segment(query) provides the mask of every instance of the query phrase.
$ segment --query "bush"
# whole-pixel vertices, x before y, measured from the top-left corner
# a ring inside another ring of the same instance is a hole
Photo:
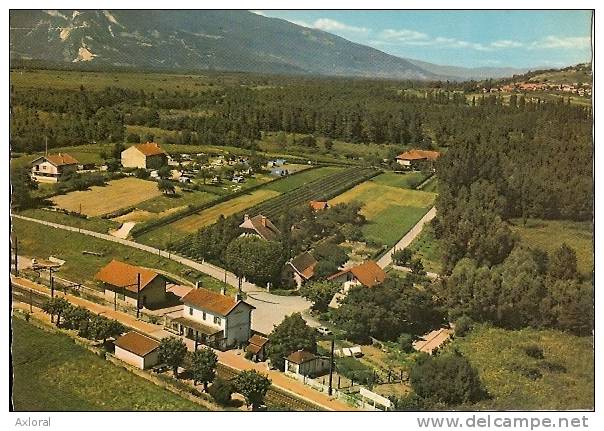
[[[456,405],[483,400],[487,395],[476,370],[467,359],[457,352],[452,353],[436,356],[421,356],[413,366],[410,373],[410,383],[416,394],[435,403],[443,403],[447,405]]]
[[[216,378],[211,386],[209,387],[208,392],[217,403],[221,405],[227,405],[230,403],[232,394],[234,391],[233,385],[230,382],[220,378]]]
[[[524,346],[523,349],[526,355],[535,359],[543,359],[544,357],[544,353],[542,348],[538,345],[534,344],[529,344],[531,345]]]
[[[407,333],[402,333],[398,338],[398,344],[400,349],[404,352],[409,353],[413,351],[413,343],[414,337],[411,335]]]
[[[460,337],[464,337],[473,327],[473,321],[469,316],[463,315],[455,321],[454,325],[455,329],[455,335]]]

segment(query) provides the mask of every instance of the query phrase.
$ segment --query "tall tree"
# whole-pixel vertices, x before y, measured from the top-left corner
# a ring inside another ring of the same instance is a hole
[[[172,337],[163,338],[160,343],[159,352],[159,360],[167,365],[172,369],[174,377],[178,378],[178,369],[184,362],[187,352],[187,348],[184,342],[179,337],[170,336]]]
[[[208,384],[213,381],[216,376],[216,369],[218,361],[216,353],[209,348],[203,348],[192,353],[191,366],[190,370],[193,376],[194,382],[202,382],[204,387],[204,391],[208,391]]]

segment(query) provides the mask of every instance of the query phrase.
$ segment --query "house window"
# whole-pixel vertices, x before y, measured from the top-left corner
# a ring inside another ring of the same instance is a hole
[[[214,324],[220,325],[221,323],[221,318],[216,316],[214,318]]]
[[[204,310],[202,313],[202,319],[205,320],[206,320],[206,313]]]
[[[189,314],[192,315],[193,315],[193,308],[191,307],[189,307]]]

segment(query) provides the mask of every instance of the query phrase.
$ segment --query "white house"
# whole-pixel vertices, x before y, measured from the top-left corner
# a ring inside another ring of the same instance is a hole
[[[160,343],[149,337],[134,331],[131,331],[115,340],[115,356],[119,359],[141,369],[146,369],[156,365],[159,361],[159,349]]]
[[[437,160],[440,155],[440,153],[436,151],[420,150],[416,149],[412,149],[403,153],[395,157],[397,163],[407,168],[412,168],[417,167],[420,163],[425,162],[433,163]]]
[[[285,372],[300,375],[313,377],[324,374],[330,367],[330,358],[320,357],[310,352],[303,350],[299,350],[292,353],[287,357],[285,359]]]
[[[36,180],[42,182],[58,182],[68,174],[78,171],[79,163],[80,162],[68,154],[64,153],[59,153],[57,154],[52,154],[39,157],[31,162],[32,167],[31,169],[32,177]]]
[[[182,335],[206,345],[223,350],[239,346],[247,343],[251,335],[251,323],[252,311],[256,308],[240,299],[238,295],[234,297],[226,295],[224,291],[217,293],[201,287],[192,290],[181,299],[184,304],[182,316],[172,320],[173,327]]]

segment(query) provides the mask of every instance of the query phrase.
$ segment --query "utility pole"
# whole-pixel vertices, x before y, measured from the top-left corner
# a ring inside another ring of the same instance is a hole
[[[335,337],[332,337],[331,344],[330,363],[329,382],[328,395],[331,396],[332,394],[333,389],[332,384],[333,375],[334,361],[334,353],[335,341]]]
[[[14,268],[15,275],[18,275],[18,239],[15,235],[14,257],[15,261]]]
[[[198,333],[199,332],[195,331],[195,344],[194,351],[196,352],[198,349],[198,343],[199,345],[198,337]]]
[[[30,313],[33,313],[33,289],[31,289],[29,290],[30,308]]]
[[[140,273],[141,272],[137,273],[137,301],[136,318],[139,319],[140,311],[140,284],[141,286],[140,277]]]
[[[51,296],[53,299],[54,297],[54,283],[53,270],[53,266],[49,267],[50,280]]]

